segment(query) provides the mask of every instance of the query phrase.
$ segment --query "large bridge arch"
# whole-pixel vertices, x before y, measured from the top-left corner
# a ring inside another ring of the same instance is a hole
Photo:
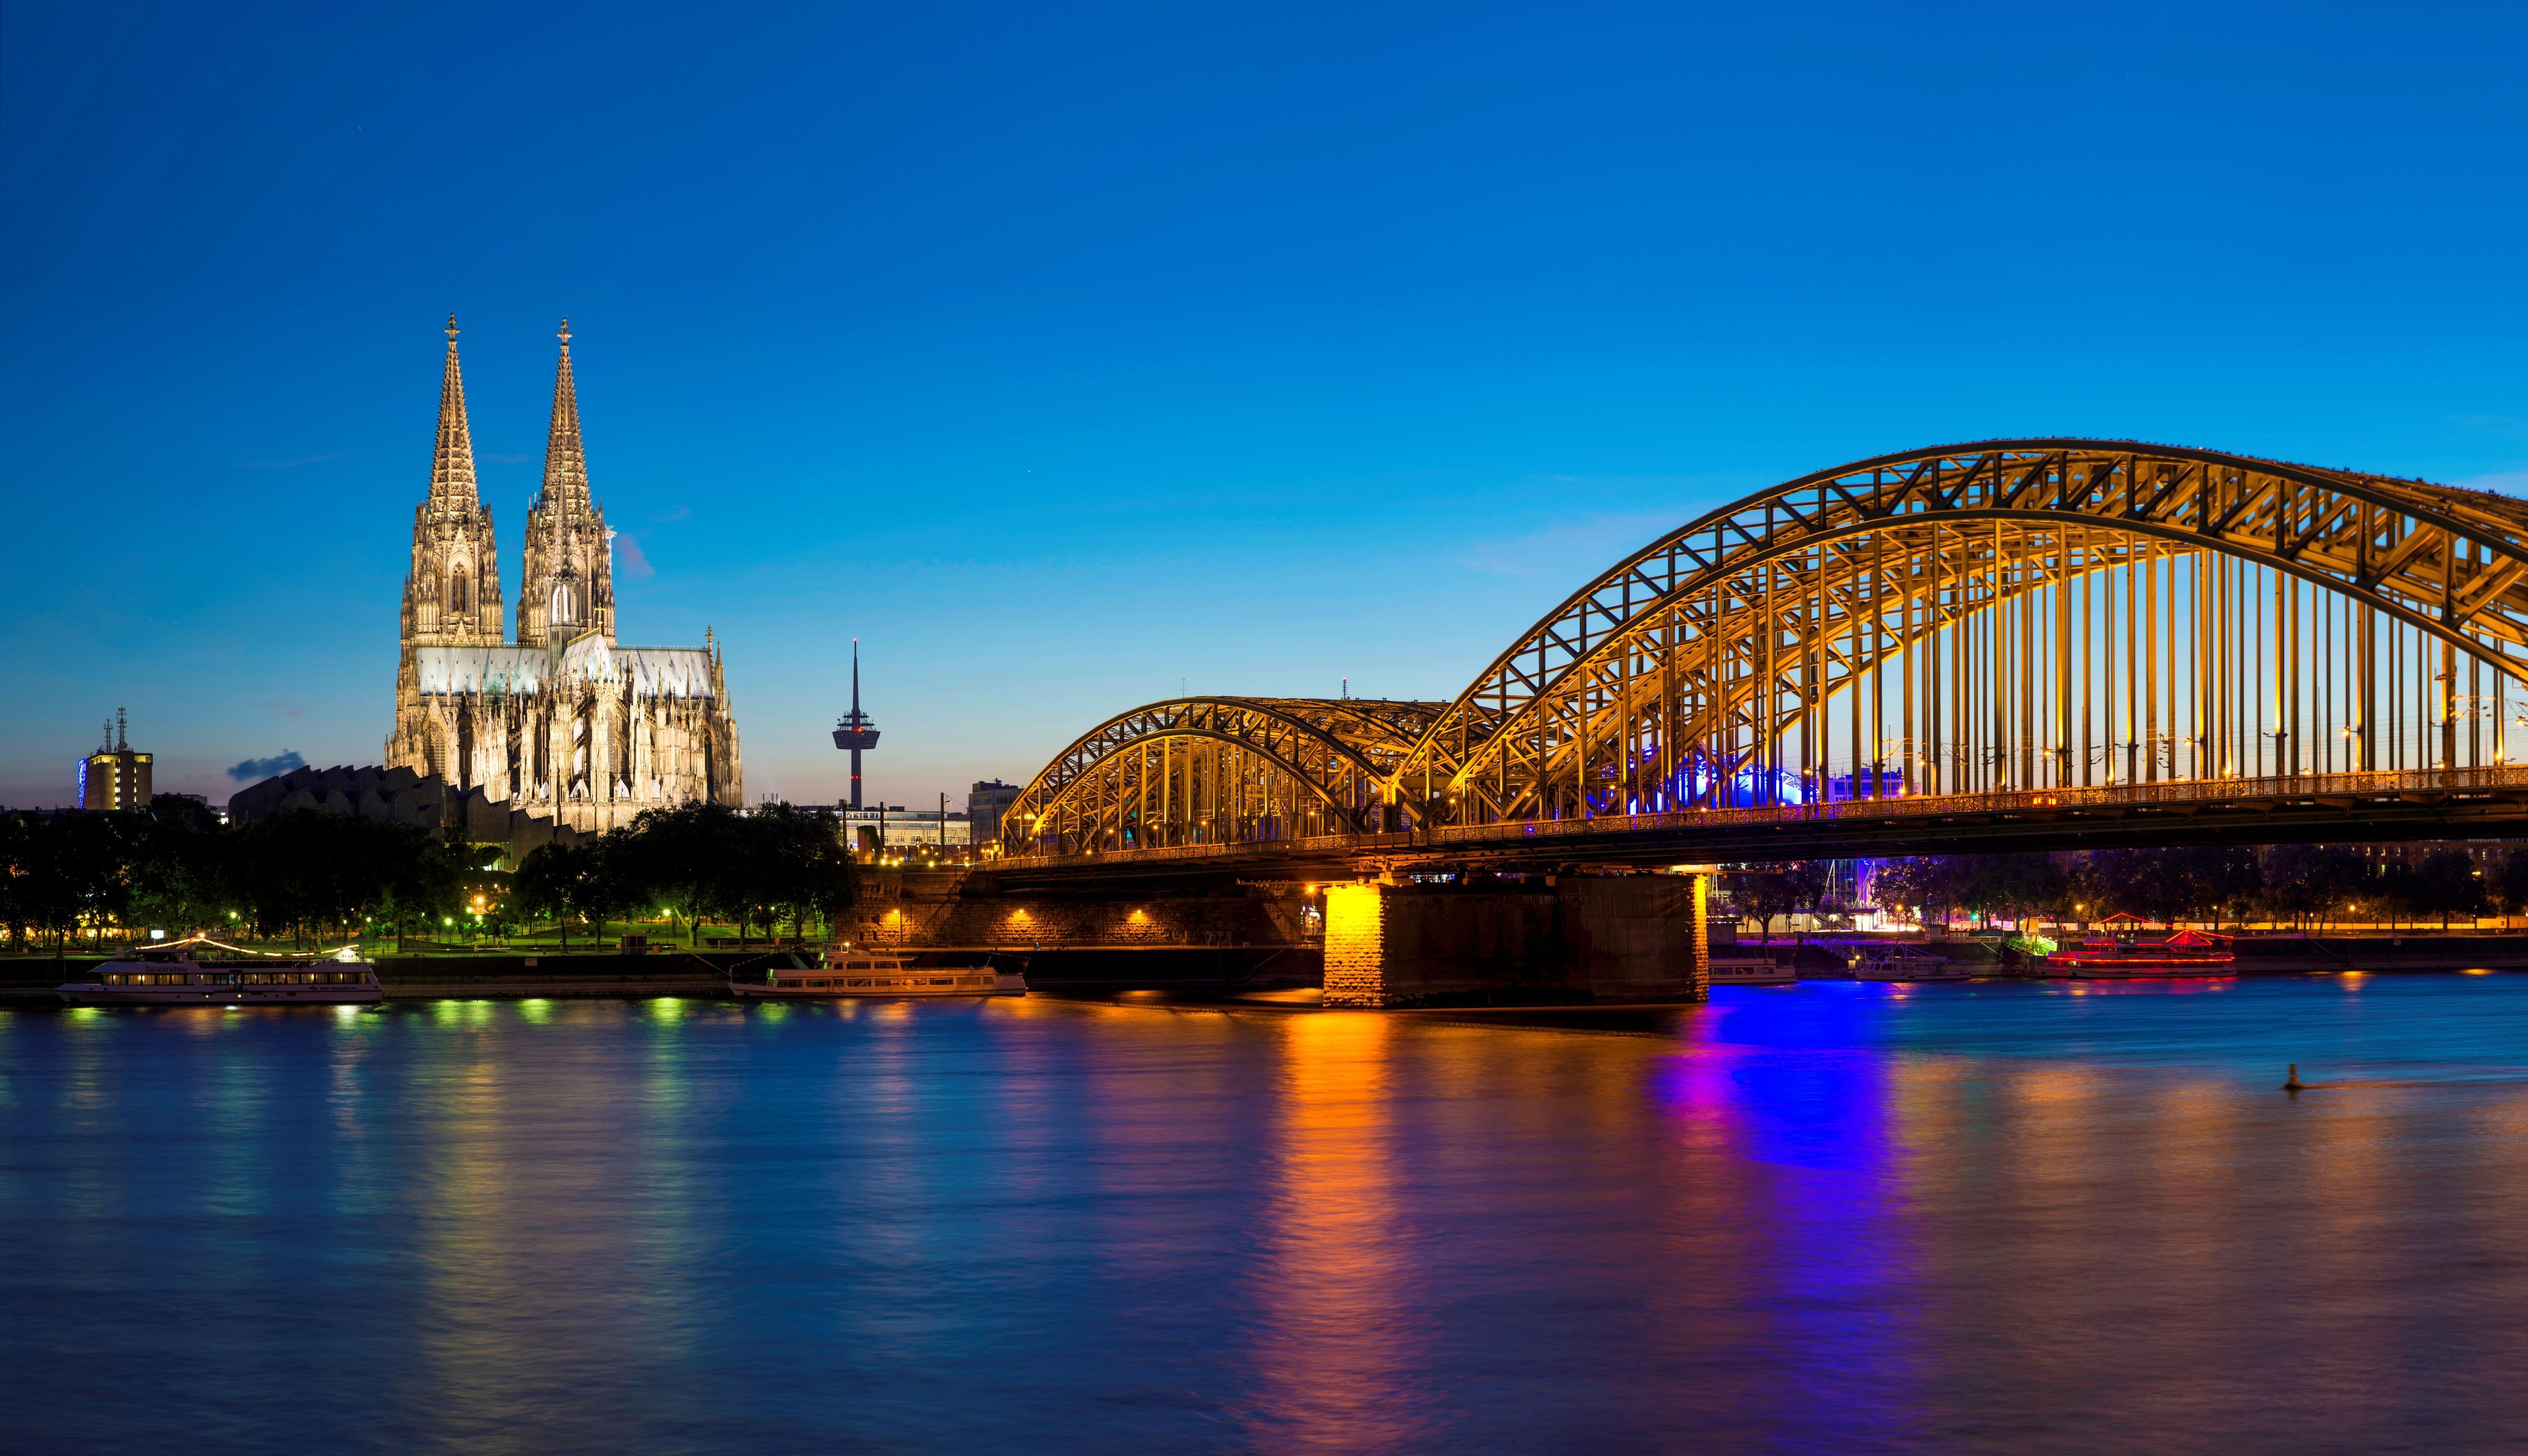
[[[2408,684],[2433,684],[2411,720],[2433,719],[2441,761],[2455,760],[2461,715],[2481,756],[2482,696],[2459,683],[2528,677],[2528,506],[2488,494],[2182,447],[2054,438],[1992,442],[1885,455],[1801,477],[1725,505],[1617,562],[1531,628],[1433,720],[1396,769],[1391,791],[1425,822],[1474,823],[1830,794],[1839,756],[1847,793],[2033,787],[2241,772],[2270,755],[2276,769],[2383,766],[2431,753],[2382,738],[2383,723],[2404,730]],[[1986,671],[2013,674],[2023,722],[1960,723]],[[2299,678],[2303,625],[2351,650],[2354,661],[2314,685]],[[2340,697],[2344,744],[2310,744],[2303,717],[2325,718],[2311,693]],[[2031,667],[2050,673],[2041,711],[2028,714]],[[2270,693],[2271,726],[2239,697]],[[2265,651],[2280,668],[2248,685]],[[1903,710],[1886,709],[1891,668]],[[2105,753],[2093,709],[2105,698]]]

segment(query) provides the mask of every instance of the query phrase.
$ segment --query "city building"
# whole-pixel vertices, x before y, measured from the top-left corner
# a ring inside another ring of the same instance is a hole
[[[548,843],[578,843],[591,836],[568,825],[490,798],[480,786],[460,791],[439,777],[418,774],[408,766],[303,767],[257,782],[233,795],[225,811],[228,822],[240,825],[301,809],[359,816],[378,821],[408,824],[476,845],[500,847],[504,868],[514,868],[531,850]]]
[[[844,842],[854,849],[882,849],[891,853],[935,849],[963,849],[976,842],[973,823],[967,813],[879,805],[861,808],[842,806],[839,816]]]
[[[119,707],[114,719],[106,723],[101,749],[79,760],[77,802],[79,808],[93,810],[115,810],[146,807],[152,796],[152,754],[129,749],[125,711]]]
[[[976,842],[987,842],[996,837],[1001,817],[1024,791],[1023,786],[1008,784],[995,780],[974,782],[969,796],[968,813],[973,823]]]
[[[492,512],[480,501],[451,316],[430,493],[416,509],[410,567],[404,591],[394,728],[385,742],[386,766],[443,780],[458,791],[588,833],[617,827],[645,808],[704,801],[739,807],[744,803],[738,733],[728,699],[721,653],[709,631],[702,647],[629,647],[616,643],[609,531],[590,486],[577,405],[567,324],[563,325],[542,488],[529,513],[513,642],[506,641]]]
[[[445,780],[419,774],[407,767],[337,767],[327,768],[303,767],[251,784],[233,795],[228,804],[230,823],[242,825],[302,808],[439,829],[451,820],[453,796]]]

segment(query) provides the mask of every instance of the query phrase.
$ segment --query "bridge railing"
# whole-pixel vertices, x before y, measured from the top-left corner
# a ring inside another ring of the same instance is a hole
[[[1440,844],[1527,838],[1636,832],[1740,824],[1772,824],[1984,814],[2085,807],[2142,807],[2173,805],[2373,796],[2424,792],[2462,792],[2528,787],[2528,764],[2474,767],[2202,780],[1948,795],[1916,795],[1780,806],[1697,808],[1544,821],[1435,827],[1429,841]]]
[[[1919,795],[1761,807],[1712,807],[1491,824],[1436,826],[1428,830],[1369,835],[1328,835],[1254,843],[1233,842],[1006,857],[999,862],[1012,867],[1106,862],[1139,863],[1354,852],[1507,841],[1608,836],[1727,826],[1925,818],[2085,808],[2131,807],[2528,789],[2528,764],[2203,780],[1948,795]]]

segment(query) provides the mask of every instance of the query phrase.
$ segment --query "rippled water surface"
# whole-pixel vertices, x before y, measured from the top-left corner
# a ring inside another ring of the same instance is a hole
[[[2528,1430],[2528,974],[2225,981],[2099,989],[2016,984],[1723,990],[1710,1007],[1672,1015],[1368,1014],[1029,1000],[797,1010],[700,1003],[449,1003],[361,1011],[0,1013],[0,1352],[12,1376],[0,1446],[35,1450],[500,1451],[2456,1450],[2500,1448]],[[2321,1087],[2292,1099],[2276,1092],[2287,1061]]]

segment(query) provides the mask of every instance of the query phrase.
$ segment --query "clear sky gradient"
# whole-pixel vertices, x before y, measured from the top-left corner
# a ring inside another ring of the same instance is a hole
[[[592,478],[615,527],[621,640],[725,644],[751,798],[835,799],[847,770],[826,736],[848,694],[848,640],[863,637],[873,791],[918,806],[988,775],[1017,781],[1104,715],[1180,692],[1450,697],[1521,630],[1620,552],[1770,480],[1917,444],[2037,433],[2144,438],[2528,493],[2528,30],[2519,6],[1184,6],[606,7],[21,5],[0,12],[6,571],[0,571],[0,804],[63,804],[99,719],[124,704],[164,788],[226,796],[241,759],[376,763],[390,723],[400,580],[429,467],[445,315],[458,313],[479,470],[514,594],[524,514],[541,470],[557,320],[570,317]]]

